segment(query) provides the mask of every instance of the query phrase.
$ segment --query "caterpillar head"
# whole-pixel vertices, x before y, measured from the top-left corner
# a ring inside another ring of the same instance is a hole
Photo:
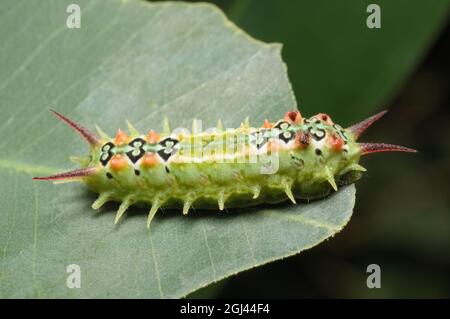
[[[322,113],[317,114],[307,119],[301,117],[300,112],[287,112],[283,119],[291,124],[296,136],[295,140],[296,146],[295,150],[291,155],[293,162],[297,165],[298,169],[307,169],[314,173],[311,178],[328,181],[335,190],[337,187],[334,180],[336,176],[344,183],[351,183],[361,177],[361,172],[366,170],[358,163],[361,156],[377,152],[395,151],[406,152],[416,152],[416,150],[396,145],[380,143],[362,143],[356,142],[363,132],[376,121],[386,114],[387,111],[383,111],[360,122],[347,128],[343,128],[338,124],[334,123],[329,115]]]
[[[397,151],[402,152],[417,152],[416,150],[401,146],[382,143],[358,143],[357,141],[361,134],[369,127],[387,113],[387,109],[345,129],[338,124],[334,123],[330,116],[324,113],[320,113],[313,116],[308,119],[303,119],[299,111],[290,111],[285,114],[284,120],[293,125],[296,132],[296,143],[299,148],[304,148],[310,145],[320,150],[324,147],[334,151],[343,151],[347,153],[351,150],[348,149],[353,147],[355,155],[364,155],[377,152]],[[348,144],[354,144],[347,147]]]

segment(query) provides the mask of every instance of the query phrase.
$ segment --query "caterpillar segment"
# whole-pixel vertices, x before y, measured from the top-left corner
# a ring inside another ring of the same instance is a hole
[[[141,133],[127,120],[128,133],[119,129],[112,139],[97,126],[97,135],[58,112],[52,111],[55,116],[77,132],[90,146],[89,156],[72,158],[82,168],[59,174],[33,179],[60,182],[81,181],[99,195],[92,205],[92,209],[99,209],[109,201],[120,203],[114,222],[119,222],[129,207],[135,204],[147,204],[150,208],[147,221],[148,228],[160,208],[179,208],[185,216],[192,207],[222,211],[227,207],[243,207],[289,200],[295,205],[299,199],[316,199],[325,197],[340,186],[355,183],[366,169],[359,164],[360,157],[367,154],[389,151],[412,152],[417,151],[402,146],[380,143],[358,143],[358,139],[365,130],[384,115],[386,110],[345,129],[333,122],[329,115],[322,113],[304,119],[298,110],[287,112],[282,119],[275,122],[265,120],[260,127],[251,127],[247,117],[237,129],[224,129],[219,119],[216,129],[198,132],[197,120],[193,122],[193,132],[171,132],[167,117],[163,122],[163,131],[159,134],[152,130],[145,134]]]

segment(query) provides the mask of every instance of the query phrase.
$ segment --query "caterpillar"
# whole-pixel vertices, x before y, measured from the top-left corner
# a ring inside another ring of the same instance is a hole
[[[32,179],[59,182],[81,181],[99,195],[91,207],[97,210],[107,202],[112,201],[120,203],[115,219],[116,224],[132,204],[146,204],[150,206],[147,222],[147,228],[160,207],[181,209],[184,215],[192,208],[224,210],[225,205],[230,208],[251,206],[263,203],[276,203],[287,200],[296,203],[297,198],[307,200],[324,198],[339,187],[356,182],[366,169],[358,163],[361,156],[372,153],[389,151],[416,152],[416,150],[401,146],[381,143],[358,143],[358,139],[365,130],[388,111],[383,111],[345,129],[334,122],[328,114],[320,113],[309,118],[303,118],[299,111],[288,111],[281,120],[274,122],[265,121],[261,127],[251,127],[247,118],[237,129],[223,129],[220,120],[216,128],[203,132],[195,132],[195,124],[192,134],[184,130],[170,131],[168,124],[160,135],[151,129],[147,134],[141,134],[127,121],[129,133],[119,130],[112,139],[97,126],[98,135],[53,109],[53,114],[81,135],[91,148],[88,156],[72,158],[81,168],[59,174]]]

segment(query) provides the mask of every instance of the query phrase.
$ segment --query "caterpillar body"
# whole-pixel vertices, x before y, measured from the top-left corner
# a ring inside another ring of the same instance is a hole
[[[128,122],[129,133],[119,130],[114,138],[110,138],[98,128],[99,136],[56,111],[52,111],[57,117],[79,133],[90,144],[90,152],[88,156],[75,159],[82,167],[68,172],[44,177],[35,177],[34,180],[69,181],[81,181],[100,196],[91,207],[98,209],[109,200],[121,203],[115,218],[116,224],[130,205],[140,203],[148,204],[150,208],[147,223],[148,227],[159,208],[180,208],[185,215],[192,206],[202,209],[219,209],[257,205],[261,203],[274,203],[289,200],[296,204],[296,199],[316,199],[325,197],[340,186],[353,183],[360,178],[365,170],[358,162],[362,155],[376,152],[389,151],[416,152],[412,149],[401,146],[379,143],[358,143],[357,139],[370,125],[384,115],[384,111],[346,129],[337,124],[326,114],[320,113],[307,119],[297,111],[287,112],[282,119],[275,122],[265,121],[262,127],[250,127],[247,120],[238,128],[224,131],[220,124],[215,129],[196,134],[184,131],[172,132],[167,128],[161,135],[152,130],[147,134],[141,134]]]

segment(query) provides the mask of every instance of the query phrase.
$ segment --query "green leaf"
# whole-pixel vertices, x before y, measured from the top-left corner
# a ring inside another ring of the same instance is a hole
[[[236,126],[247,115],[256,126],[265,118],[275,119],[296,105],[280,54],[280,45],[257,42],[230,23],[221,12],[211,5],[176,3],[150,3],[134,1],[77,1],[81,8],[81,29],[66,28],[66,6],[73,1],[10,1],[0,3],[0,41],[2,48],[0,63],[0,116],[2,120],[0,148],[0,206],[0,297],[181,297],[211,283],[244,270],[311,248],[341,230],[350,218],[354,203],[355,187],[347,187],[325,200],[309,204],[268,206],[223,213],[198,211],[185,216],[175,211],[157,215],[149,232],[145,226],[146,210],[132,208],[118,226],[113,225],[115,204],[96,214],[90,207],[95,197],[79,184],[56,185],[31,181],[31,176],[55,172],[75,167],[68,160],[69,156],[86,154],[87,147],[80,138],[47,111],[54,108],[91,128],[97,123],[111,135],[129,119],[140,130],[161,129],[164,116],[168,116],[174,126],[188,126],[193,117],[201,118],[208,128],[220,117],[226,127]],[[66,287],[67,265],[77,264],[81,270],[81,289]]]

